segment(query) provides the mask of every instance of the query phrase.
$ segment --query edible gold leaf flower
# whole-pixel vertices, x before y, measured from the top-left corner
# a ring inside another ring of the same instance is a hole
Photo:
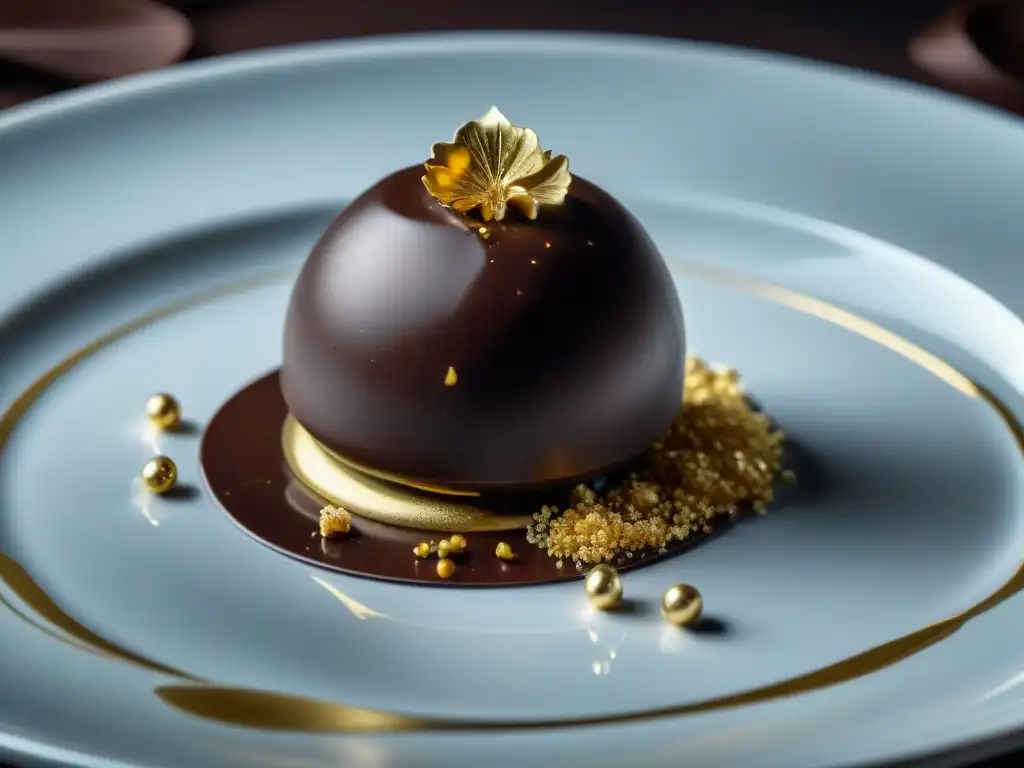
[[[571,182],[567,158],[541,149],[537,135],[533,130],[513,125],[493,106],[488,113],[478,120],[469,122],[458,129],[451,143],[437,143],[433,145],[431,159],[426,162],[423,182],[430,194],[442,204],[463,213],[479,208],[484,221],[503,220],[509,205],[516,207],[531,219],[536,219],[540,205],[557,205],[563,202]]]

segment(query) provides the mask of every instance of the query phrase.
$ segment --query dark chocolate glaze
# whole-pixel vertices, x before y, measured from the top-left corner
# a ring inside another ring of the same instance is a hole
[[[683,320],[677,294],[660,255],[635,219],[607,193],[575,176],[564,205],[542,208],[535,222],[512,210],[503,222],[489,222],[447,210],[426,193],[418,165],[392,174],[357,199],[335,220],[312,251],[294,287],[284,332],[283,394],[292,413],[318,441],[358,465],[420,481],[475,490],[538,487],[595,476],[638,455],[663,433],[678,411],[683,381]],[[449,366],[457,372],[457,384],[445,386]]]
[[[569,560],[559,570],[554,559],[526,540],[524,531],[466,534],[470,551],[454,558],[457,566],[454,577],[443,581],[436,575],[436,559],[422,560],[413,555],[412,548],[420,541],[443,538],[443,534],[399,528],[353,516],[353,533],[343,538],[322,539],[318,534],[319,509],[327,502],[290,477],[285,465],[281,444],[281,431],[286,414],[276,371],[245,387],[221,407],[206,428],[200,450],[201,465],[208,487],[221,507],[238,526],[265,545],[283,554],[329,569],[354,575],[386,580],[469,587],[529,585],[582,577]],[[507,494],[506,508],[524,512],[535,510],[539,503],[533,494]],[[640,553],[615,565],[622,571],[658,561],[666,554]],[[498,541],[507,541],[518,556],[512,563],[500,560],[493,554]],[[564,507],[565,489],[552,489],[552,502]],[[696,539],[669,548],[669,553],[681,551],[703,539]]]

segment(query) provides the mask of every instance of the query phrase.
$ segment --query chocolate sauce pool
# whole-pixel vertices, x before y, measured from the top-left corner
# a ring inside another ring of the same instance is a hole
[[[283,455],[280,433],[288,410],[280,392],[279,375],[276,371],[243,388],[220,408],[207,426],[200,449],[200,461],[208,487],[220,506],[238,526],[263,544],[283,554],[329,569],[368,578],[443,586],[513,586],[545,583],[583,577],[570,560],[558,569],[555,559],[526,541],[525,530],[467,534],[468,552],[451,558],[457,565],[454,576],[443,581],[436,574],[436,557],[420,560],[411,551],[418,542],[442,539],[442,534],[395,527],[353,516],[351,534],[326,540],[319,536],[319,511],[327,502],[290,477]],[[670,547],[667,553],[636,554],[615,567],[622,571],[645,565],[699,543],[704,537]],[[500,540],[509,543],[518,557],[510,563],[497,558],[493,551]]]

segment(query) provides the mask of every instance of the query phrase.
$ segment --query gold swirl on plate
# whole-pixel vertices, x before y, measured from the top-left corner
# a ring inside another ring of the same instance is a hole
[[[316,733],[350,733],[438,731],[528,730],[636,722],[743,706],[813,691],[845,682],[885,669],[951,636],[964,625],[1024,589],[1024,562],[1000,588],[978,603],[953,616],[809,673],[742,692],[681,705],[587,717],[528,720],[502,720],[420,717],[381,710],[370,710],[301,696],[216,685],[144,657],[103,638],[67,614],[16,561],[6,554],[0,554],[0,582],[36,615],[30,616],[0,594],[0,602],[12,615],[72,647],[138,666],[177,680],[177,684],[157,686],[154,693],[170,707],[209,721],[248,728]],[[920,366],[964,394],[991,407],[1008,428],[1019,451],[1024,455],[1024,428],[1006,406],[989,391],[929,352],[873,323],[829,304],[791,290],[711,268],[689,265],[683,270],[700,278],[726,284],[841,327],[889,349]],[[280,280],[284,273],[277,271],[271,276],[264,275],[177,302],[117,328],[57,363],[26,389],[0,417],[0,454],[26,412],[54,382],[88,357],[142,327],[204,303]]]

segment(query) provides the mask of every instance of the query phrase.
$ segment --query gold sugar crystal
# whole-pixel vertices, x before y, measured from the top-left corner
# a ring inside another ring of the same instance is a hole
[[[527,539],[555,558],[574,560],[578,566],[631,558],[635,551],[664,550],[667,546],[710,531],[714,519],[732,514],[743,504],[762,512],[773,499],[773,481],[781,469],[784,435],[765,414],[752,409],[734,369],[715,369],[696,357],[687,360],[683,409],[663,437],[656,442],[625,479],[604,490],[581,484],[574,490],[570,507],[563,511],[545,505],[534,517],[527,530]],[[795,479],[789,470],[785,476],[788,481]]]
[[[327,505],[321,509],[319,527],[321,536],[327,538],[341,534],[349,533],[351,526],[351,514],[343,508],[332,505]]]

